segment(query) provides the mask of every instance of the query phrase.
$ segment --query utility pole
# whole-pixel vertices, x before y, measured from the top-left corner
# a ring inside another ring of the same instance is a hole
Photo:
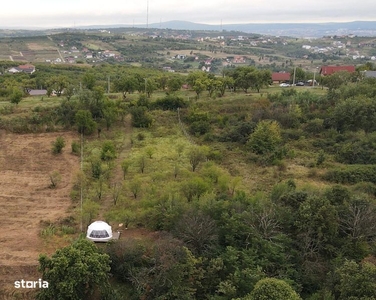
[[[80,229],[82,233],[83,231],[83,181],[82,183],[83,177],[82,179],[81,177],[80,188],[80,208],[81,220]],[[83,127],[81,131],[81,135],[80,160],[80,169],[81,173],[80,176],[82,177],[83,167]]]
[[[314,72],[313,80],[312,85],[313,88],[315,85],[315,76],[316,72]]]
[[[295,86],[295,81],[296,71],[296,67],[294,67],[293,80],[293,86]]]

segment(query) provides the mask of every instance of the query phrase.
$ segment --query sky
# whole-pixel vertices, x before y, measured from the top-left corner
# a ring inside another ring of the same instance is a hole
[[[2,5],[0,12],[0,28],[10,27],[25,28],[33,28],[38,27],[45,28],[70,27],[92,25],[112,25],[116,24],[133,25],[149,24],[177,20],[216,25],[223,24],[256,23],[306,23],[362,21],[376,21],[376,0],[370,0],[355,1],[351,0],[325,0],[303,1],[279,0],[192,0],[188,1],[166,0],[56,0],[18,0],[16,1],[6,1],[6,5]]]

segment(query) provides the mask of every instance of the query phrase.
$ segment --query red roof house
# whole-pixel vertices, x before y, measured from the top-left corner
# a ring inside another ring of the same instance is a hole
[[[351,72],[349,73],[355,72],[355,66],[322,66],[320,70],[320,74],[324,76],[332,75],[333,74],[337,72],[344,71]]]
[[[273,83],[279,83],[283,82],[290,81],[290,73],[288,72],[275,72],[277,73],[272,73],[272,79]]]

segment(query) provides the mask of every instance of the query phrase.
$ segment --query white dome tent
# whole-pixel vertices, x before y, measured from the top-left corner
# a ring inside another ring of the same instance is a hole
[[[110,225],[103,221],[96,221],[94,222],[88,226],[87,234],[86,238],[90,240],[96,242],[107,242],[113,239],[112,229]]]

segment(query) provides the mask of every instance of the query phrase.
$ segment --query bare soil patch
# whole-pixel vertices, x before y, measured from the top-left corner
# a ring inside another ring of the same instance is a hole
[[[39,235],[41,229],[40,224],[41,220],[54,222],[58,219],[68,216],[71,205],[70,193],[74,177],[79,168],[79,157],[71,154],[70,147],[72,140],[79,140],[78,136],[72,132],[31,134],[16,134],[0,131],[0,243],[0,290],[3,283],[11,283],[20,278],[25,267],[35,269],[40,252],[50,254],[62,246],[57,243],[55,248],[50,245],[46,248],[45,243]],[[52,143],[59,136],[63,136],[66,142],[66,146],[62,154],[56,155],[52,154]],[[51,182],[48,175],[55,171],[59,172],[62,180],[54,190],[49,187]]]

